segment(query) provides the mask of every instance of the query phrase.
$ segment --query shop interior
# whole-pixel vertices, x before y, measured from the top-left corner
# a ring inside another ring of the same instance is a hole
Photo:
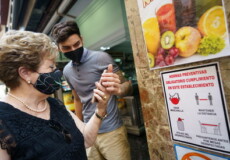
[[[55,23],[68,20],[77,20],[78,24],[80,24],[81,33],[83,37],[84,45],[86,48],[94,50],[101,50],[109,53],[120,68],[127,79],[132,81],[133,89],[133,94],[130,96],[119,98],[118,96],[118,106],[124,123],[127,129],[131,148],[132,160],[149,159],[148,149],[142,113],[135,68],[127,21],[124,3],[124,1],[120,0],[115,1],[113,0],[62,0],[64,1],[58,0],[54,1],[50,0],[36,0],[26,1],[28,0],[16,1],[11,0],[13,6],[9,6],[9,14],[13,15],[7,20],[12,22],[9,29],[22,29],[50,34],[50,30]],[[62,88],[53,96],[63,101],[68,109],[74,111],[73,104],[73,100],[71,92],[67,83],[63,78]],[[62,69],[69,61],[60,53],[57,62],[58,68]],[[1,96],[5,94],[6,90],[3,84],[0,84]],[[0,2],[5,4],[0,5],[7,5],[5,0]]]

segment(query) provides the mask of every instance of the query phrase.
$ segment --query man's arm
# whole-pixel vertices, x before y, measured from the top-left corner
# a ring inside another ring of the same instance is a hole
[[[75,113],[80,120],[83,121],[82,107],[83,107],[79,97],[74,89],[73,91],[72,89],[72,94],[74,98],[74,103]]]
[[[118,70],[120,71],[118,71],[114,74],[117,74],[119,78],[120,82],[120,92],[115,95],[122,97],[127,96],[132,94],[133,90],[132,86],[132,82],[130,80],[126,80],[122,73],[122,71]]]

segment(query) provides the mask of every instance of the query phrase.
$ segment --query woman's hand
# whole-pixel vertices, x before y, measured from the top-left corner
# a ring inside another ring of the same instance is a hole
[[[94,89],[94,96],[97,100],[98,101],[97,108],[97,113],[102,116],[106,115],[106,113],[107,105],[111,95],[109,93],[102,84],[101,84],[97,82],[95,83],[96,85],[96,89]]]
[[[105,87],[104,87],[98,82],[96,82],[96,89],[93,90],[93,97],[96,99],[97,105],[96,113],[94,114],[93,115],[87,123],[82,122],[75,114],[70,111],[69,112],[70,114],[73,118],[74,119],[77,126],[83,135],[84,137],[85,143],[85,147],[87,148],[93,145],[95,141],[100,127],[102,123],[103,118],[105,118],[107,113],[107,105],[110,98],[110,95],[108,91],[106,91]]]

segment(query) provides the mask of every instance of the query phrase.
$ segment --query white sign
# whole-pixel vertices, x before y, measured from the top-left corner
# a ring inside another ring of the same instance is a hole
[[[179,145],[174,145],[175,153],[176,151],[176,156],[177,160],[186,160],[190,159],[195,160],[229,160],[229,158],[226,158],[215,155],[209,153],[203,152],[189,148]]]
[[[229,136],[230,134],[227,114],[227,110],[225,104],[224,93],[222,88],[221,83],[220,75],[217,62],[213,64],[210,64],[178,70],[163,72],[161,73],[166,103],[171,131],[171,135],[173,140],[177,141],[182,142],[200,147],[204,147],[208,149],[213,149],[217,151],[224,152],[230,155],[230,140]]]

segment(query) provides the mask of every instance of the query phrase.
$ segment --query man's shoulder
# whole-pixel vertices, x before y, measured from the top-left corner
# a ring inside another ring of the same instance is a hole
[[[72,67],[72,61],[70,61],[64,66],[63,71],[64,74],[70,70],[68,69]]]
[[[89,53],[95,55],[99,56],[100,55],[109,55],[107,52],[94,50],[88,50]]]

